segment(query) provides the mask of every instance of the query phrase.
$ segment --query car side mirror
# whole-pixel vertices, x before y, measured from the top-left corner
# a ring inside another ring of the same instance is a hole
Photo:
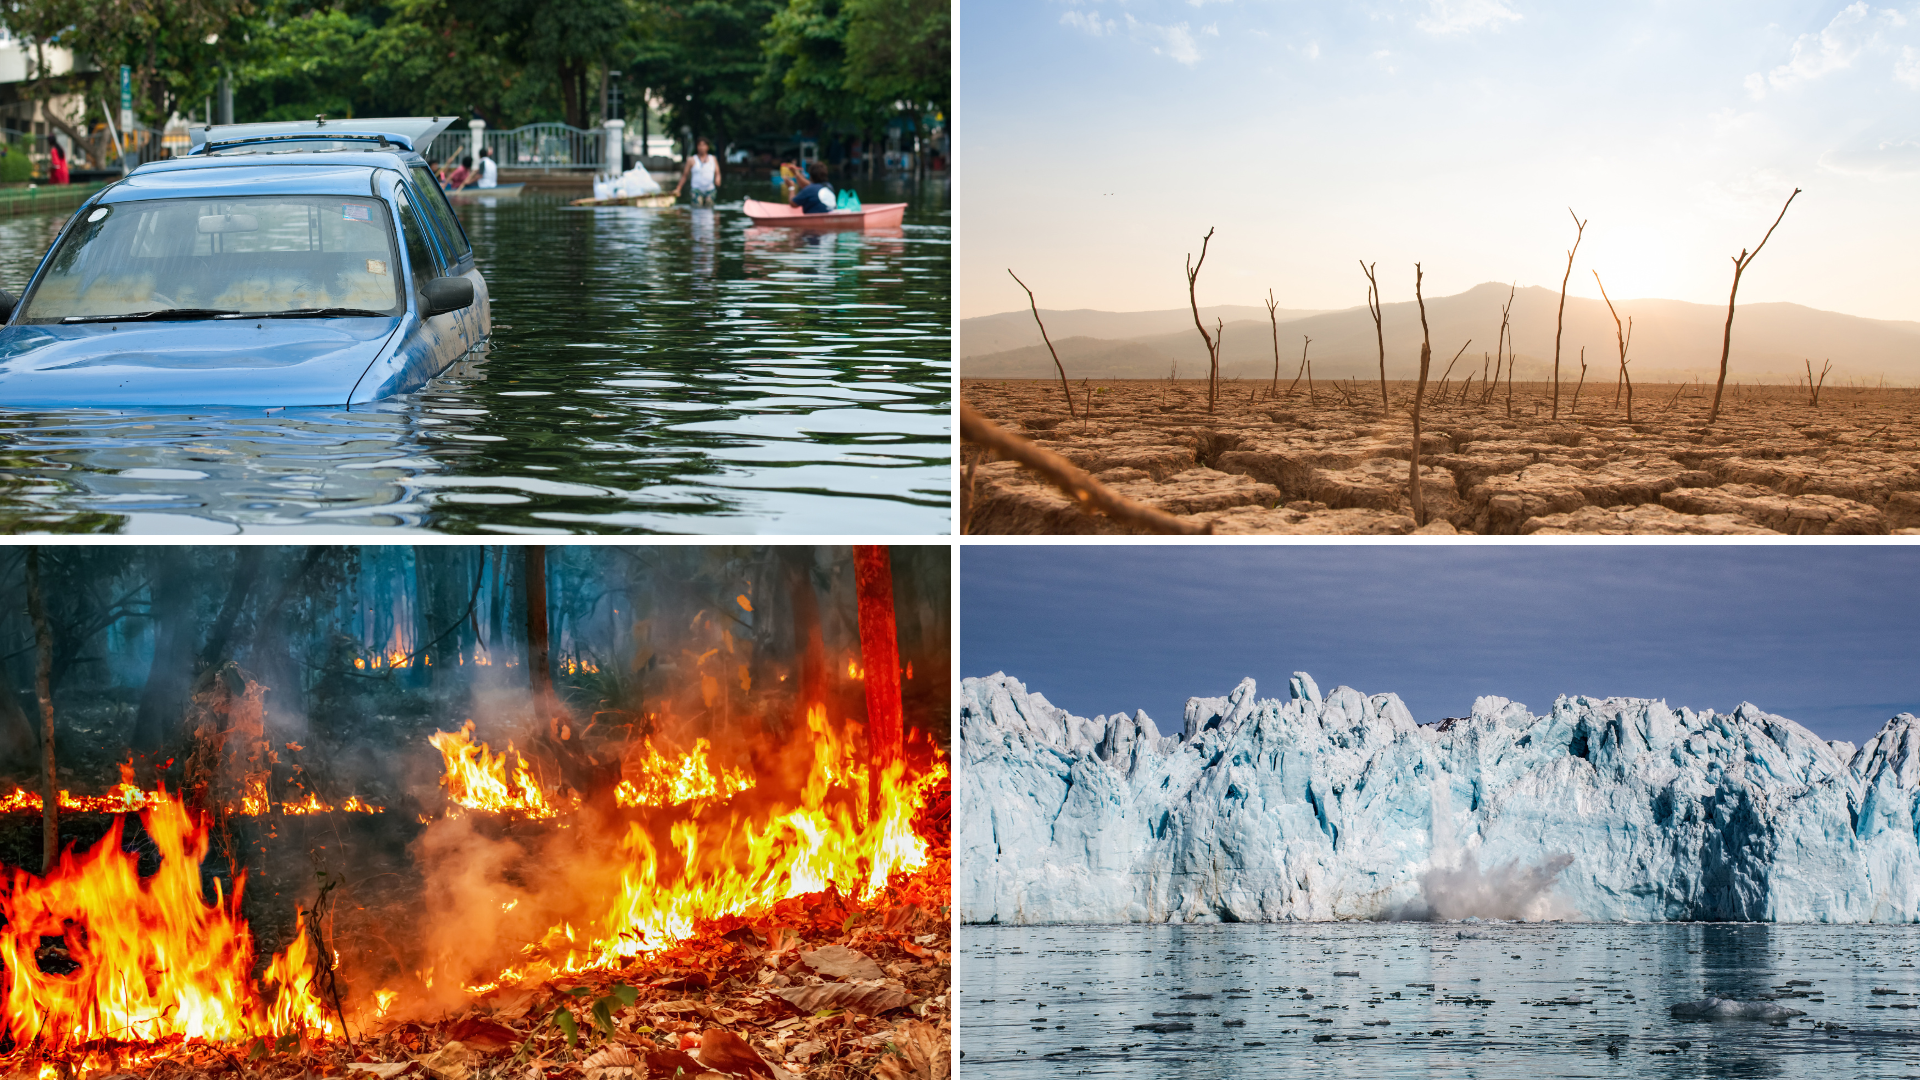
[[[472,305],[476,299],[471,279],[457,276],[447,276],[429,280],[421,289],[425,317],[429,317],[466,308]]]
[[[17,302],[15,298],[4,290],[0,290],[0,323],[4,323],[10,319]]]

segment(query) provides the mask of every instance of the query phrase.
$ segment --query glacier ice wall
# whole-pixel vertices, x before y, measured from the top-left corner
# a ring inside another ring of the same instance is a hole
[[[1223,697],[1189,699],[1180,734],[1163,736],[1145,713],[1075,718],[1005,674],[964,680],[955,783],[956,892],[961,919],[971,922],[1271,921],[1420,916],[1627,920],[1920,921],[1920,805],[1920,723],[1902,713],[1863,746],[1823,741],[1800,725],[1745,703],[1731,714],[1693,711],[1648,699],[1561,697],[1546,716],[1499,697],[1478,698],[1470,716],[1420,726],[1395,694],[1366,695],[1342,686],[1323,696],[1309,675],[1294,673],[1287,700],[1257,700],[1251,678]]]

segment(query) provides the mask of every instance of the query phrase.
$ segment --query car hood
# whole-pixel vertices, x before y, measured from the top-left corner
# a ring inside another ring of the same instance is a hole
[[[399,318],[210,320],[152,323],[32,324],[0,327],[0,407],[236,406],[279,407],[345,405],[357,381],[398,330]]]

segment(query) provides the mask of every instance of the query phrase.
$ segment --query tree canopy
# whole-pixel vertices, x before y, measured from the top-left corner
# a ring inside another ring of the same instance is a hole
[[[946,111],[950,100],[949,17],[945,0],[190,0],[0,0],[0,23],[30,45],[58,45],[83,58],[81,72],[41,82],[41,93],[82,92],[93,110],[117,102],[119,65],[133,68],[138,119],[154,126],[174,112],[198,115],[224,74],[234,79],[236,119],[245,121],[356,115],[479,115],[496,127],[559,119],[581,128],[600,123],[610,73],[619,72],[630,112],[648,92],[670,131],[689,130],[720,145],[759,137],[873,133],[897,116],[913,121]]]

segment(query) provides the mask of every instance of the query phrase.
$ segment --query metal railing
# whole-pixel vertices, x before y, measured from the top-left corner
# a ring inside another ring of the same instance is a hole
[[[501,169],[552,171],[601,169],[604,161],[605,129],[579,129],[563,123],[537,123],[510,130],[487,130],[484,135],[485,143]],[[437,166],[472,154],[472,134],[470,129],[446,130],[434,140],[426,155]]]

